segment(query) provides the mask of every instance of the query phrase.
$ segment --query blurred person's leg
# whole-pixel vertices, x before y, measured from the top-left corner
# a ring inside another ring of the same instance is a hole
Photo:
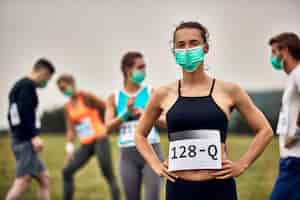
[[[143,170],[143,180],[145,191],[145,200],[160,200],[161,198],[161,190],[162,180],[152,169],[145,161],[145,166]],[[160,144],[155,144],[153,145],[152,145],[154,150],[158,156],[161,161],[163,160],[163,154],[160,147]]]
[[[95,144],[95,151],[98,161],[98,163],[101,168],[103,175],[106,179],[110,187],[111,195],[112,199],[115,200],[119,200],[120,198],[120,191],[118,185],[117,180],[114,173],[114,169],[112,161],[110,143],[109,139],[106,137],[102,139],[98,139]]]
[[[24,142],[14,143],[13,142],[12,147],[16,160],[16,179],[11,190],[10,191],[7,196],[7,199],[16,199],[20,198],[23,192],[27,189],[31,182],[33,176],[35,178],[39,176],[42,172],[46,171],[46,167],[42,161],[39,157],[38,153],[36,152],[35,151],[31,142],[32,141],[26,141]]]
[[[13,185],[9,191],[6,197],[6,200],[16,200],[20,199],[22,194],[26,191],[28,187],[31,183],[31,181],[32,179],[30,175],[24,175],[26,176],[16,178],[13,184]]]
[[[79,148],[75,154],[73,159],[69,161],[63,170],[63,182],[64,180],[63,189],[63,194],[64,200],[70,200],[73,198],[74,188],[74,175],[77,171],[79,169],[84,166],[93,154],[93,145],[91,144],[87,145],[83,145]]]
[[[32,177],[36,179],[39,185],[38,194],[38,199],[43,200],[49,200],[50,198],[50,176],[48,171],[44,163],[40,158],[38,154],[39,153],[32,152],[31,159],[31,173]]]
[[[152,170],[150,166],[147,165],[143,170],[143,181],[145,190],[145,200],[160,200],[161,198],[161,187],[162,179]]]
[[[289,157],[280,160],[279,173],[272,192],[270,198],[270,200],[280,200],[284,199],[295,200],[299,200],[300,198],[299,185],[300,187],[300,159],[298,158]]]
[[[47,170],[43,172],[37,177],[37,179],[39,186],[38,196],[40,200],[50,200],[50,176],[48,171]]]
[[[120,173],[122,184],[125,194],[125,199],[128,200],[140,200],[141,198],[142,173],[142,166],[141,159],[142,159],[140,155],[137,151],[135,147],[122,147],[120,150]]]

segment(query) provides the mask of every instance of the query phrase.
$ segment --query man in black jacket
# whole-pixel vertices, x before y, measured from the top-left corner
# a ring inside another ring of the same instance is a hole
[[[49,174],[44,164],[37,154],[42,151],[44,145],[42,140],[39,136],[40,123],[36,116],[36,112],[38,104],[38,98],[36,90],[38,88],[45,88],[55,71],[55,69],[51,62],[45,59],[39,59],[35,64],[32,71],[28,76],[21,79],[14,84],[9,94],[9,104],[8,119],[11,131],[12,143],[12,149],[16,158],[16,178],[13,185],[7,195],[6,199],[8,200],[19,199],[24,191],[27,189],[31,182],[32,178],[36,179],[39,185],[39,199],[47,200],[50,199],[49,184]]]

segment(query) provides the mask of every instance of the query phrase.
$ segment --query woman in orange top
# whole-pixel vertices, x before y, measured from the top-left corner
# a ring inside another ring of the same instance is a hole
[[[92,155],[96,154],[100,166],[104,176],[110,186],[111,195],[113,200],[120,200],[119,190],[115,176],[113,172],[113,167],[111,158],[110,145],[106,129],[100,115],[99,110],[105,110],[105,101],[91,94],[82,91],[78,91],[76,87],[74,78],[68,74],[64,74],[58,78],[57,84],[60,90],[70,100],[65,104],[67,131],[67,138],[66,149],[67,155],[66,157],[67,163],[63,170],[64,188],[64,199],[67,200],[72,199],[74,191],[74,186],[73,177],[76,171],[86,164]],[[81,144],[79,149],[74,154],[74,148],[73,141],[77,133]]]

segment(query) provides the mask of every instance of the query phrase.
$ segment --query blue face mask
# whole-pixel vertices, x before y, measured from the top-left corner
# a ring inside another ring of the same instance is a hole
[[[271,63],[274,69],[278,70],[282,70],[284,66],[283,61],[281,60],[276,56],[272,55],[270,61],[271,59]]]
[[[134,71],[133,72],[131,78],[132,81],[137,84],[140,84],[144,81],[146,74],[144,70],[136,70]]]
[[[205,54],[204,53],[202,45],[197,47],[185,49],[175,49],[175,55],[176,63],[182,67],[182,69],[188,72],[192,72],[196,70],[200,65],[202,62],[203,64]]]
[[[67,89],[63,91],[64,96],[68,97],[72,97],[74,94],[74,90],[71,88],[67,88]]]

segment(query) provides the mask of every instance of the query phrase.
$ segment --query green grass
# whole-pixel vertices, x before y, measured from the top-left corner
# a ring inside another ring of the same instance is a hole
[[[237,178],[237,184],[239,199],[242,200],[266,200],[271,192],[273,184],[277,175],[278,159],[279,159],[278,144],[276,139],[274,139],[260,159],[249,169],[241,177]],[[76,181],[76,188],[75,199],[80,200],[96,199],[105,200],[109,199],[109,193],[108,188],[97,166],[95,158],[93,158],[86,166],[77,173],[75,177]],[[45,142],[45,148],[42,157],[50,171],[51,175],[51,199],[55,200],[62,199],[62,183],[61,170],[64,164],[64,137],[55,135],[43,135]],[[6,136],[4,137],[0,137],[0,145],[1,149],[0,158],[0,199],[4,199],[5,194],[12,183],[14,178],[15,161],[10,148],[10,139]],[[253,137],[247,136],[241,136],[231,135],[228,139],[229,158],[235,160],[239,159],[242,154],[246,151]],[[112,145],[113,159],[117,174],[118,153],[118,149],[116,145],[116,138],[112,137]],[[24,199],[36,199],[36,184],[35,182],[26,193]],[[166,154],[167,151],[167,138],[163,135],[162,140],[163,149]]]

